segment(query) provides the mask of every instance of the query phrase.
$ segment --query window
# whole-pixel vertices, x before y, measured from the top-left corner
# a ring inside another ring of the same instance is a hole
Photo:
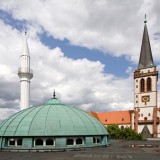
[[[22,138],[9,138],[8,141],[8,146],[22,146],[23,140]]]
[[[141,117],[143,117],[143,114],[141,114]]]
[[[147,120],[147,117],[144,117],[144,120]]]
[[[136,95],[136,98],[138,98],[138,95]]]
[[[35,144],[37,146],[43,146],[43,140],[41,139],[36,139]]]
[[[54,140],[52,139],[47,139],[46,141],[46,145],[54,145]]]
[[[15,144],[15,139],[9,139],[9,145],[11,146],[15,146],[16,142]]]
[[[74,143],[74,139],[69,138],[68,140],[67,138],[67,145],[73,145]]]
[[[148,113],[148,117],[149,116],[152,114]]]
[[[83,144],[83,142],[82,138],[77,138],[76,141],[76,145]]]
[[[76,138],[72,137],[74,138],[68,138],[67,141],[67,145],[83,145],[83,138],[81,137]]]
[[[142,79],[140,81],[140,91],[143,92],[145,91],[145,81],[146,80]]]
[[[147,78],[147,91],[151,91],[151,85],[152,87],[151,82],[151,78],[149,78],[151,77]]]
[[[101,143],[101,137],[93,137],[93,143]]]
[[[124,128],[124,126],[121,126],[121,130],[125,129]]]
[[[17,139],[17,146],[22,146],[22,139]]]

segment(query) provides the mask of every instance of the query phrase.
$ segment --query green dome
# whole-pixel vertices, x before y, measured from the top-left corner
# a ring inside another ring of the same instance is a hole
[[[29,108],[21,111],[13,115],[4,121],[0,124],[0,137],[15,136],[64,136],[95,135],[93,136],[100,135],[108,135],[108,133],[104,126],[96,119],[87,113],[77,108],[72,107],[64,105],[62,102],[55,98],[49,101],[44,105]]]

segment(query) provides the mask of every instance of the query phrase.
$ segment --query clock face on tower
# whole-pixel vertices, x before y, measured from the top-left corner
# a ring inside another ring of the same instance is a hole
[[[146,96],[142,96],[142,102],[149,102],[150,100],[150,96],[148,95]]]

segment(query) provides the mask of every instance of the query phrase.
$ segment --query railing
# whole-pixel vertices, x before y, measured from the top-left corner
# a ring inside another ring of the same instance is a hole
[[[23,73],[28,73],[33,75],[33,70],[29,68],[20,67],[22,68],[18,68],[18,74]]]

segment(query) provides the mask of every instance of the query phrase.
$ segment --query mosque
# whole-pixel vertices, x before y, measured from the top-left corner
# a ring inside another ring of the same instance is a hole
[[[111,112],[89,112],[90,114],[99,120],[102,124],[106,126],[109,124],[116,124],[122,129],[126,128],[124,127],[129,127],[133,129],[138,133],[142,134],[143,138],[160,138],[160,107],[158,107],[158,72],[154,63],[153,59],[152,54],[149,37],[147,27],[147,22],[145,17],[144,26],[144,30],[143,35],[140,55],[139,62],[138,66],[134,73],[134,109],[132,110],[121,111]]]
[[[21,56],[21,66],[18,70],[18,75],[20,79],[20,83],[21,93],[20,97],[21,103],[20,102],[21,111],[12,115],[1,123],[0,124],[0,150],[14,150],[18,151],[20,150],[33,151],[45,150],[49,151],[56,150],[81,149],[104,146],[108,146],[109,142],[109,135],[105,126],[102,124],[95,118],[86,112],[80,109],[63,104],[60,100],[56,98],[55,91],[52,99],[51,99],[41,106],[29,107],[30,91],[30,81],[33,76],[33,72],[30,68],[30,58],[28,46],[27,41],[27,36],[25,32],[25,37],[24,41],[23,50]]]

